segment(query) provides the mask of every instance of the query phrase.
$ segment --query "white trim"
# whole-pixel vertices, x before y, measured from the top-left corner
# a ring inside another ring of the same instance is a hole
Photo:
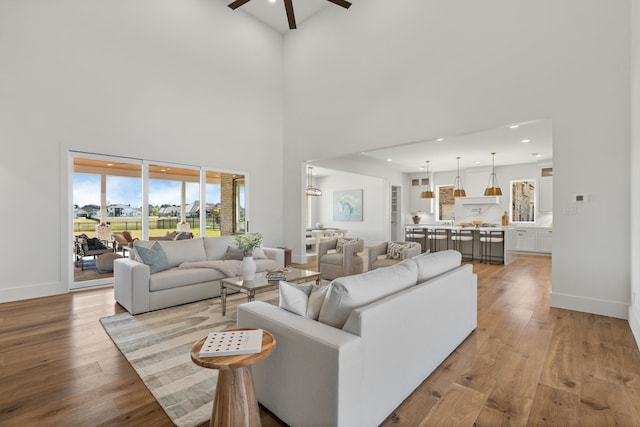
[[[628,304],[619,302],[578,296],[574,295],[562,294],[551,292],[550,297],[550,306],[552,307],[565,309],[606,316],[623,319],[628,319],[629,311]]]
[[[640,319],[637,312],[633,310],[633,306],[629,306],[629,313],[628,315],[630,328],[635,338],[637,346],[640,350]]]

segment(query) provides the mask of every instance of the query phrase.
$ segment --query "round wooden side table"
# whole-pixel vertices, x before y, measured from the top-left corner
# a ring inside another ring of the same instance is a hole
[[[219,370],[215,395],[213,403],[210,427],[235,426],[253,427],[261,425],[258,403],[255,394],[251,365],[269,356],[275,348],[276,342],[275,337],[267,331],[263,331],[261,353],[252,354],[210,357],[199,357],[200,350],[205,341],[205,337],[193,345],[191,352],[191,358],[194,363],[203,367]],[[229,331],[238,330],[247,330],[247,328],[240,329],[229,329]]]

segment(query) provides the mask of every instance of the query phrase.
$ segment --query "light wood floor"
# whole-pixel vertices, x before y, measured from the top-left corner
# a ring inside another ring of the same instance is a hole
[[[508,266],[473,265],[479,277],[478,328],[382,425],[387,426],[506,426],[510,425],[607,426],[640,426],[640,354],[626,321],[600,316],[549,308],[550,258],[541,256],[520,256]],[[105,288],[38,299],[0,304],[0,426],[54,425],[75,426],[172,426],[171,422],[100,325],[97,318],[123,311],[113,300],[113,289]],[[283,425],[267,411],[261,410],[264,427]]]

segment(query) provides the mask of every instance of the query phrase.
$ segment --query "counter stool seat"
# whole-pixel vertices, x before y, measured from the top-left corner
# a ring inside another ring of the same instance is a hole
[[[462,254],[462,260],[467,261],[473,261],[474,255],[474,234],[472,230],[455,229],[455,228],[451,230],[451,239],[453,244],[453,248],[458,251]],[[470,252],[464,252],[464,242],[470,242]]]
[[[427,229],[427,237],[429,240],[429,247],[431,252],[435,252],[441,249],[443,239],[446,240],[446,249],[449,249],[448,233],[447,229],[431,227]]]
[[[481,263],[496,264],[504,264],[504,230],[480,230],[481,259]],[[500,243],[501,249],[498,253],[494,254],[492,250],[494,245]]]
[[[417,242],[421,244],[421,251],[424,252],[426,245],[426,237],[425,230],[421,228],[411,227],[413,228],[406,228],[406,240],[412,242]]]

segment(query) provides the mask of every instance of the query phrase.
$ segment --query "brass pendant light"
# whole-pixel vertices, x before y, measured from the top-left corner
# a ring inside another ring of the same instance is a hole
[[[497,180],[497,177],[495,173],[494,160],[496,152],[492,152],[492,171],[490,175],[490,179],[487,187],[484,192],[484,196],[501,196],[502,192]]]
[[[427,186],[426,190],[422,191],[420,194],[420,198],[432,199],[436,197],[433,191],[431,191],[430,179],[429,166],[430,161],[426,161],[427,165],[426,172]]]
[[[312,177],[312,173],[313,167],[307,167],[307,186],[305,192],[306,196],[320,196],[322,195],[322,191],[320,189],[313,186]]]
[[[454,185],[454,189],[453,194],[454,198],[461,197],[466,197],[466,193],[464,189],[463,190],[462,182],[459,171],[459,161],[461,157],[457,157],[457,174],[455,178]]]

